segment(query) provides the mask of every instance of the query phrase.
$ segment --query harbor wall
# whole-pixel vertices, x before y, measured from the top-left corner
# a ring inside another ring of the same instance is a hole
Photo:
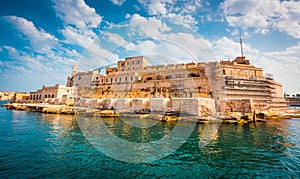
[[[86,99],[80,99],[77,105],[83,107],[95,108],[104,109],[114,109],[120,112],[128,111],[129,112],[139,111],[141,110],[148,109],[152,112],[159,112],[174,111],[179,112],[183,114],[199,116],[206,116],[210,115],[215,112],[215,100],[210,98],[107,98],[97,99],[90,98]]]

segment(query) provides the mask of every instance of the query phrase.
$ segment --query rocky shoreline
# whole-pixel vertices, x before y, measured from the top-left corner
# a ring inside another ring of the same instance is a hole
[[[138,117],[142,119],[152,119],[159,120],[167,122],[171,122],[180,120],[191,121],[195,121],[195,120],[199,123],[204,123],[219,122],[231,124],[238,123],[266,122],[268,120],[277,119],[281,119],[300,118],[300,109],[291,109],[286,113],[281,114],[263,113],[254,114],[250,113],[245,114],[239,113],[227,113],[222,115],[208,116],[203,117],[195,116],[190,116],[178,113],[173,112],[169,112],[158,114],[153,113],[149,114],[138,114],[131,112],[118,113],[116,110],[112,109],[98,110],[100,109],[93,109],[86,107],[79,107],[64,105],[57,105],[42,103],[10,103],[2,105],[8,109],[17,110],[27,110],[35,112],[47,113],[52,114],[66,114],[73,115],[77,114],[82,115],[86,115],[100,117],[117,117],[121,116],[132,117]]]
[[[59,105],[41,104],[20,103],[19,103],[8,103],[10,104],[5,104],[1,106],[8,108],[6,109],[19,110],[27,110],[35,112],[49,113],[56,114],[75,114],[76,108],[71,106],[63,105]]]

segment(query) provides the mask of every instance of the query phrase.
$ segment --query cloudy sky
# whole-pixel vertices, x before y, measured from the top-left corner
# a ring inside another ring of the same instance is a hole
[[[35,90],[43,85],[65,84],[67,76],[70,72],[73,64],[79,64],[79,70],[85,70],[94,69],[103,65],[109,65],[128,56],[139,55],[146,55],[153,64],[175,63],[194,61],[209,61],[233,59],[241,55],[239,41],[241,33],[243,40],[244,54],[255,66],[263,68],[265,73],[271,73],[275,79],[284,85],[284,91],[292,94],[300,92],[300,1],[258,0],[138,0],[44,0],[39,1],[27,0],[18,1],[14,0],[1,0],[0,17],[0,90],[21,91]]]

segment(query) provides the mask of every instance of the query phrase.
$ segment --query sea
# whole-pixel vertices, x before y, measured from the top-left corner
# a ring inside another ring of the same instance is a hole
[[[111,118],[99,119],[92,116],[86,116],[82,117],[70,115],[48,114],[26,111],[8,110],[1,106],[0,111],[0,178],[159,178],[272,178],[300,178],[300,119],[290,119],[270,120],[265,123],[237,124],[221,124],[214,128],[214,133],[204,145],[199,145],[203,139],[205,128],[213,129],[205,124],[199,124],[191,125],[187,122],[167,123],[145,118],[123,120],[119,118]],[[173,145],[171,137],[172,130],[177,138],[181,136],[181,129],[186,126],[191,130],[189,134],[180,145]],[[166,138],[168,142],[155,143],[156,147],[148,148],[142,148],[132,151],[132,146],[146,144]],[[110,140],[119,140],[131,145],[126,150]],[[104,129],[100,128],[103,123],[110,135],[117,136],[113,139],[109,138],[103,134]],[[156,158],[157,153],[167,153]],[[153,154],[153,158],[150,157],[144,153]],[[83,125],[83,121],[93,122]],[[166,149],[175,148],[168,153]],[[96,133],[90,131],[96,129]]]

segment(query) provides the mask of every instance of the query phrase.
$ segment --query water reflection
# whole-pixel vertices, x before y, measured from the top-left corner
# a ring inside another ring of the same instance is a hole
[[[195,178],[235,178],[244,177],[254,178],[258,177],[263,178],[300,178],[300,119],[282,120],[270,120],[266,123],[259,123],[247,125],[224,124],[220,126],[217,133],[210,143],[203,148],[199,148],[198,144],[205,130],[206,125],[197,125],[190,137],[181,147],[166,157],[150,163],[136,164],[122,162],[106,156],[89,143],[79,127],[76,116],[51,114],[33,113],[26,111],[7,111],[1,114],[0,127],[0,145],[2,150],[0,154],[0,178],[35,178],[46,177],[55,178],[62,177],[79,178],[83,177],[96,178],[108,177],[112,178],[121,177],[131,178],[136,177],[162,177],[171,176],[181,178],[188,176]],[[102,138],[103,131],[98,127],[101,120],[111,133],[127,141],[134,141],[140,144],[161,139],[173,131],[175,125],[189,128],[188,123],[166,123],[158,122],[155,126],[148,128],[138,128],[129,125],[117,118],[100,118],[87,117],[81,119],[86,121],[86,129],[95,129],[96,134],[94,140],[102,142],[106,145],[106,150],[126,155],[126,151],[118,148],[118,144]],[[140,155],[149,152],[150,148],[144,147],[131,155]],[[169,146],[153,146],[153,150],[160,152]],[[144,157],[152,157],[147,155]]]

